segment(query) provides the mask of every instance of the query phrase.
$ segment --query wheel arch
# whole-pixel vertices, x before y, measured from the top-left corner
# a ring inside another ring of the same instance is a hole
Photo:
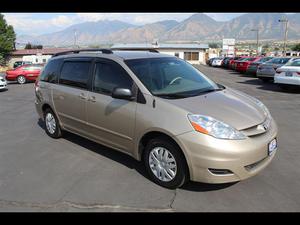
[[[166,139],[170,141],[174,144],[179,148],[187,167],[188,174],[189,178],[191,175],[192,177],[191,162],[188,156],[183,147],[180,143],[176,138],[176,137],[171,135],[166,132],[160,131],[155,131],[157,130],[153,131],[149,131],[142,135],[138,142],[138,149],[137,160],[141,161],[143,157],[142,158],[144,151],[146,145],[151,139],[161,137]]]
[[[51,104],[45,103],[42,105],[42,111],[44,115],[45,111],[45,110],[49,108],[50,109],[54,112],[51,106],[49,105]]]

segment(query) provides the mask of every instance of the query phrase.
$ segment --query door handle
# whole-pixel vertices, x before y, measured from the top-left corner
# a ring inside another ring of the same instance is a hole
[[[84,99],[88,98],[83,94],[85,93],[81,93],[79,96],[79,98]]]
[[[95,102],[96,102],[96,100],[95,96],[91,96],[88,100],[88,101]]]

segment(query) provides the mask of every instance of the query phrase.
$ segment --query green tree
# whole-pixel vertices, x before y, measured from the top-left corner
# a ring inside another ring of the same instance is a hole
[[[41,45],[34,45],[30,43],[27,43],[25,47],[25,49],[43,49],[43,46]]]
[[[16,35],[12,26],[7,24],[3,14],[0,14],[0,64],[3,65],[4,65],[6,60],[5,60],[9,53],[14,50],[15,46]]]
[[[209,48],[219,48],[219,44],[217,43],[209,43]]]
[[[300,51],[300,43],[297,44],[292,47],[293,52],[294,51]]]
[[[32,44],[31,43],[27,43],[25,46],[25,49],[32,49]]]

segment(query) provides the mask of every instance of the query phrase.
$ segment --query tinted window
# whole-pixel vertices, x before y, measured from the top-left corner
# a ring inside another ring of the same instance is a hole
[[[115,87],[131,89],[132,87],[133,82],[131,78],[127,73],[121,66],[116,63],[110,62],[102,62],[100,63],[96,63],[95,74],[93,89],[94,91],[107,94],[111,94],[113,90]]]
[[[71,86],[83,88],[87,88],[88,76],[89,74],[90,62],[74,61],[70,62],[64,62],[61,73],[59,81],[60,84],[63,84]]]
[[[268,62],[271,62],[269,63],[280,64],[284,64],[288,62],[290,58],[274,58]]]
[[[265,58],[261,58],[258,62],[265,62],[270,60],[274,57],[263,57]]]
[[[46,65],[43,71],[40,76],[40,80],[43,81],[52,83],[56,83],[61,63],[61,61],[59,60],[50,60]]]

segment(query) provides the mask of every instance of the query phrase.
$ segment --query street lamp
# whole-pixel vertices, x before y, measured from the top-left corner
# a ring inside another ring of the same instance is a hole
[[[256,54],[258,57],[259,49],[259,29],[258,28],[256,29],[251,29],[251,31],[256,31],[257,33],[256,37],[257,39],[257,44],[256,42],[257,48],[257,54]]]
[[[285,23],[285,29],[284,42],[283,51],[285,57],[286,55],[286,43],[287,39],[288,27],[288,21],[289,23],[288,19],[284,18],[286,19],[279,19],[278,22],[282,22]]]

